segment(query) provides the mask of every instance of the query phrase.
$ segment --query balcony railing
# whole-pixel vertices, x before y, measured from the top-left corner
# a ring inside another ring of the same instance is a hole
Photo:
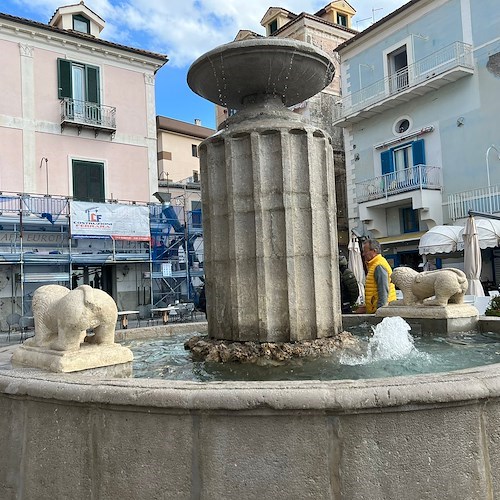
[[[454,42],[448,46],[387,77],[342,98],[334,109],[335,119],[340,119],[374,104],[425,82],[451,70],[462,67],[472,70],[474,66],[472,52],[472,46],[461,42]]]
[[[116,130],[116,108],[85,101],[81,101],[70,98],[65,98],[61,100],[61,125],[73,125],[82,128],[91,128],[95,130],[97,135],[99,130],[106,130],[114,133]]]
[[[435,166],[421,165],[417,165],[406,169],[393,172],[374,178],[363,181],[356,184],[356,191],[358,203],[389,197],[400,193],[422,189],[441,189],[441,169]]]
[[[488,213],[492,214],[500,212],[500,185],[492,185],[494,186],[485,187],[453,194],[448,196],[448,208],[450,220],[454,220],[468,217],[469,210]]]

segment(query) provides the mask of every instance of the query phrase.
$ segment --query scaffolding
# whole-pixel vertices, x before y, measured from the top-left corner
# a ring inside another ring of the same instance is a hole
[[[40,285],[57,284],[73,288],[84,283],[107,291],[117,302],[119,309],[135,309],[142,305],[160,306],[176,301],[196,301],[203,279],[203,237],[201,223],[201,209],[187,210],[186,196],[180,198],[182,203],[175,206],[157,203],[141,203],[113,200],[108,203],[148,206],[150,218],[150,238],[148,242],[94,238],[77,239],[70,236],[70,208],[71,198],[66,197],[33,195],[1,192],[0,197],[0,312],[2,318],[13,312],[26,316],[32,315],[31,300],[34,292]]]

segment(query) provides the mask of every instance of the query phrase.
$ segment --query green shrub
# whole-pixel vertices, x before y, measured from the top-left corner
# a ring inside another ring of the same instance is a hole
[[[485,312],[486,317],[487,316],[500,316],[500,296],[497,296],[492,298]]]

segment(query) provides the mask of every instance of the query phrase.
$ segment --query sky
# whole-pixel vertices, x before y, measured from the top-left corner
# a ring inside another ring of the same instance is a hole
[[[107,22],[101,34],[102,39],[129,46],[168,55],[170,61],[158,71],[156,78],[156,114],[192,123],[199,118],[205,127],[215,128],[215,112],[214,105],[193,93],[186,84],[186,77],[190,64],[201,55],[219,45],[232,41],[240,29],[248,29],[264,35],[266,30],[259,23],[270,6],[279,6],[297,14],[304,12],[313,14],[329,3],[328,0],[219,0],[84,0],[87,6]],[[77,4],[79,0],[0,0],[0,12],[47,23],[57,8],[63,5]],[[353,20],[353,29],[362,30],[394,11],[409,0],[348,0],[357,13]]]

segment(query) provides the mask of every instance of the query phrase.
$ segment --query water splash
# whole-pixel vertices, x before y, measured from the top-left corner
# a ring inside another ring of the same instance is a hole
[[[414,345],[414,341],[410,333],[411,328],[403,318],[399,317],[387,317],[373,329],[373,335],[368,342],[367,347],[366,354],[362,355],[354,355],[351,353],[342,353],[340,357],[339,362],[344,365],[360,365],[369,364],[385,360],[400,360],[421,354]]]

